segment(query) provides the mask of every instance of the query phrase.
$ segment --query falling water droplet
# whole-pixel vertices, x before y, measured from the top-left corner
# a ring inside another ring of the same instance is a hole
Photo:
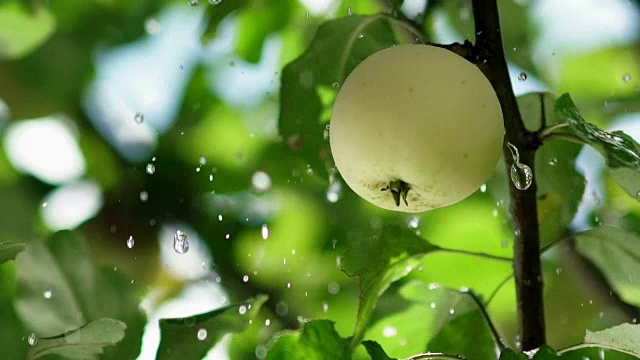
[[[364,34],[362,33],[360,33],[356,36],[360,39],[364,38]]]
[[[130,236],[126,242],[126,244],[129,249],[133,248],[135,244],[135,240],[134,240],[133,236]]]
[[[521,81],[526,81],[528,77],[526,73],[525,72],[521,72],[518,77],[518,80]]]
[[[409,228],[413,229],[417,229],[420,225],[420,218],[417,216],[413,216],[409,218],[408,224]]]
[[[148,199],[148,193],[145,191],[141,191],[139,196],[141,201],[144,202],[146,202]]]
[[[451,314],[451,315],[455,314],[455,309],[451,308],[450,310],[449,308],[449,314]]]
[[[199,4],[199,0],[189,0],[188,2],[190,6],[197,6]]]
[[[247,310],[247,307],[245,305],[240,305],[238,311],[240,312],[238,313],[242,315],[246,314]]]
[[[137,112],[134,116],[134,121],[139,124],[142,124],[144,120],[144,114]]]
[[[242,281],[243,279],[243,282],[247,283],[249,281],[249,277],[248,275],[244,275]]]
[[[486,184],[482,184],[480,187],[480,191],[481,193],[485,193],[487,189],[487,185]]]
[[[217,5],[221,3],[223,1],[221,0],[209,0],[209,3],[213,5]]]
[[[628,83],[631,79],[631,77],[629,73],[625,73],[622,78],[623,82]]]
[[[29,335],[27,340],[29,345],[34,346],[38,343],[39,337],[37,333],[34,332]]]
[[[310,14],[308,10],[305,15],[306,20],[307,19],[310,19]]]
[[[511,166],[511,179],[516,188],[520,190],[524,190],[528,189],[531,185],[533,181],[533,173],[530,167],[526,165],[519,162],[519,153],[517,148],[512,144],[508,142],[508,146],[512,154],[513,158],[513,163]]]
[[[330,181],[329,186],[326,193],[326,199],[331,203],[336,203],[340,198],[342,190],[342,185],[339,180],[334,179],[333,175],[331,178],[330,176]]]
[[[639,190],[636,194],[636,200],[640,201],[640,192]]]
[[[263,224],[261,227],[261,236],[263,240],[267,240],[269,237],[269,229],[267,224]]]
[[[347,9],[347,14],[348,16],[352,16],[352,9],[353,8],[349,7]]]
[[[385,326],[383,329],[383,336],[386,337],[393,337],[397,335],[397,330],[395,327],[391,326]]]
[[[43,294],[43,295],[45,299],[51,299],[53,294],[52,289],[50,288],[46,288]]]
[[[262,171],[256,171],[252,176],[251,180],[252,186],[256,192],[264,192],[268,191],[271,187],[271,178],[266,172]]]
[[[208,334],[207,330],[203,328],[202,328],[198,330],[197,334],[197,338],[199,341],[203,341],[207,339]]]
[[[327,313],[329,308],[329,306],[327,302],[323,302],[322,305],[322,309],[323,313]]]
[[[435,302],[431,302],[430,304],[430,308],[435,309],[437,305],[436,304]]]
[[[154,165],[150,163],[146,165],[146,172],[151,175],[155,173],[155,165]]]
[[[558,159],[554,157],[555,158],[550,158],[548,162],[549,165],[552,166],[556,166],[558,162]]]
[[[187,234],[179,230],[178,229],[174,235],[174,240],[173,247],[174,249],[177,253],[182,254],[186,253],[189,249],[189,243],[188,239]]]

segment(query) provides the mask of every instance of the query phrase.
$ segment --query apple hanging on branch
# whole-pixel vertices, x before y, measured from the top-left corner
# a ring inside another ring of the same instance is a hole
[[[338,170],[349,187],[362,198],[384,209],[414,213],[427,211],[456,203],[471,195],[490,177],[500,156],[504,134],[502,111],[497,97],[489,81],[477,67],[462,57],[446,49],[428,45],[401,45],[382,50],[366,58],[351,72],[342,85],[334,103],[330,126],[330,146]]]

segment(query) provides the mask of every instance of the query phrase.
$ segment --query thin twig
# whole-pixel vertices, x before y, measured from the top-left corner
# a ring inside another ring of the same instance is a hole
[[[501,352],[507,347],[502,338],[498,332],[490,318],[485,306],[477,295],[473,291],[468,291],[467,294],[471,297],[478,307],[480,309],[481,313],[489,327],[493,335],[497,342],[497,344]]]

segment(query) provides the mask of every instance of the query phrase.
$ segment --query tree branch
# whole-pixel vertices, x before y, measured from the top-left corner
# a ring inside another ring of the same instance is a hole
[[[543,284],[540,257],[540,248],[536,198],[536,178],[527,190],[519,190],[510,182],[510,190],[511,204],[510,211],[513,223],[515,240],[514,245],[514,269],[518,307],[518,319],[522,350],[533,350],[545,344],[545,330],[543,296]],[[506,144],[511,143],[519,150],[521,162],[534,169],[534,158],[536,149],[541,145],[535,134],[526,129],[520,114],[510,80],[501,37],[498,9],[496,0],[473,0],[473,10],[476,34],[476,63],[493,85],[500,102],[504,118],[506,137],[503,149],[508,173],[514,161]]]

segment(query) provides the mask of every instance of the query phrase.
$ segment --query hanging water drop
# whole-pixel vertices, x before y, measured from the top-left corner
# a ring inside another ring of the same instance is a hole
[[[512,155],[513,159],[513,163],[511,166],[511,179],[516,188],[520,190],[524,190],[528,189],[531,185],[533,181],[533,173],[530,167],[525,164],[519,163],[519,153],[517,148],[511,143],[507,143]]]
[[[178,229],[174,235],[174,240],[173,247],[174,249],[177,253],[182,254],[186,253],[189,249],[189,243],[188,239],[187,234],[179,230]]]
[[[39,337],[37,333],[34,332],[29,335],[27,340],[29,345],[34,346],[38,343]]]
[[[151,175],[155,173],[155,165],[154,165],[150,163],[146,165],[146,172]]]
[[[135,244],[135,240],[134,240],[133,236],[130,236],[126,242],[127,247],[130,249],[132,249],[133,248]]]

